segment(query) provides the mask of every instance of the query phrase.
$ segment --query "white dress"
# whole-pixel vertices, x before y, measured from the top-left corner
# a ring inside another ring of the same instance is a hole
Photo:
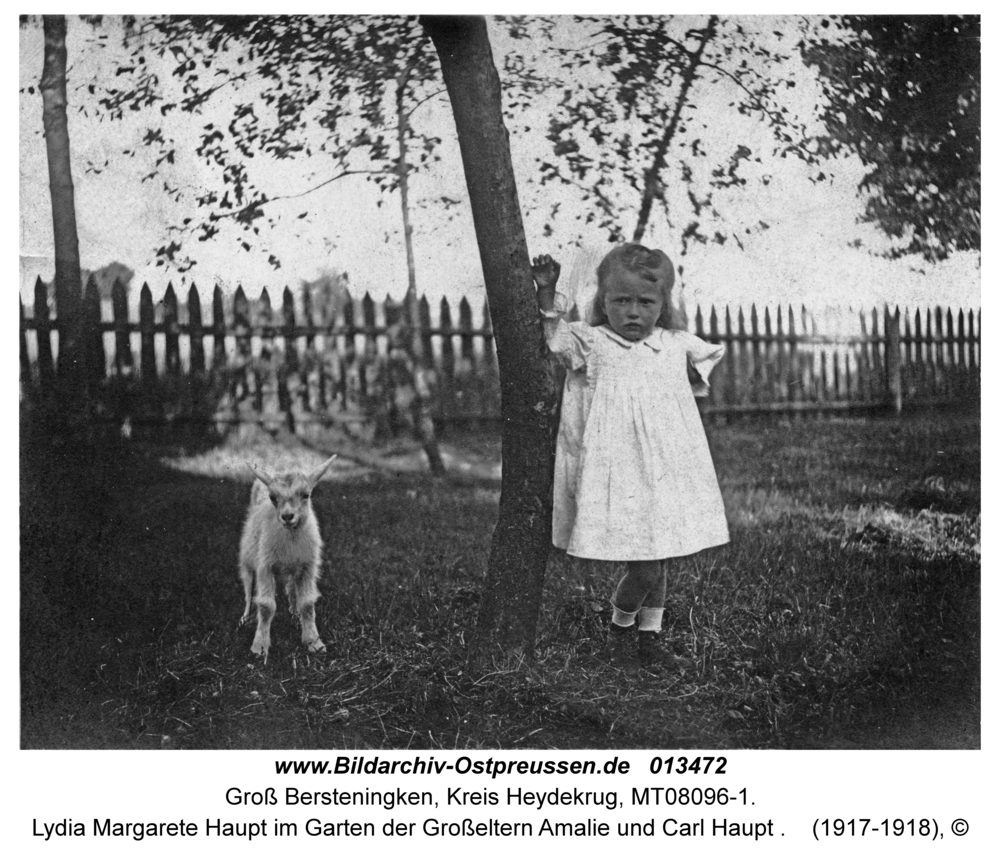
[[[546,333],[549,350],[567,369],[557,446],[554,488],[553,544],[577,557],[612,561],[651,560],[687,555],[729,541],[729,532],[717,478],[694,393],[707,394],[707,377],[724,352],[724,346],[710,344],[687,332],[656,328],[643,342],[628,341],[606,326],[593,327],[584,322],[567,322],[547,312]],[[693,389],[687,366],[695,368],[702,382]]]

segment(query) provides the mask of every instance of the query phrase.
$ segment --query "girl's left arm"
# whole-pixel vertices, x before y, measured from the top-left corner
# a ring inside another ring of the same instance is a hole
[[[725,353],[725,346],[721,344],[715,344],[709,343],[690,333],[685,333],[685,343],[687,352],[688,374],[692,387],[693,392],[696,397],[706,397],[709,392],[709,375]]]

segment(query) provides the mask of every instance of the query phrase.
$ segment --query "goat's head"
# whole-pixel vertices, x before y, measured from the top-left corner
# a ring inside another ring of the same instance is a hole
[[[336,454],[312,471],[307,473],[291,471],[273,475],[250,463],[248,465],[252,472],[268,489],[270,500],[282,525],[289,530],[295,530],[302,524],[309,512],[312,491],[336,456]]]

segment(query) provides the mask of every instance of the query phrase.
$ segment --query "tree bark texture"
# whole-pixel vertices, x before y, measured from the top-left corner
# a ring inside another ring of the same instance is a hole
[[[46,15],[43,19],[44,43],[43,71],[40,82],[54,230],[56,308],[59,321],[59,373],[64,391],[76,396],[84,379],[80,344],[80,328],[82,305],[82,283],[67,119],[66,50],[66,20],[64,16]]]
[[[551,489],[557,405],[556,389],[551,366],[545,357],[544,343],[510,154],[508,134],[503,122],[500,82],[489,42],[485,19],[478,17],[428,17],[421,19],[437,50],[455,119],[495,337],[501,388],[502,446],[503,469],[498,519],[493,534],[486,581],[469,660],[473,665],[495,652],[530,654],[534,644],[547,560],[551,544]]]

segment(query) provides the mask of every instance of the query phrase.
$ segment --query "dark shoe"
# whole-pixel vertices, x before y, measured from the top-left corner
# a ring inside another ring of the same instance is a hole
[[[645,667],[674,667],[683,668],[691,665],[688,660],[677,656],[672,652],[666,638],[661,632],[649,631],[638,631],[638,656]]]
[[[625,627],[612,623],[609,627],[606,642],[609,659],[613,665],[625,666],[636,663],[636,657],[633,640],[635,632],[635,626]]]

